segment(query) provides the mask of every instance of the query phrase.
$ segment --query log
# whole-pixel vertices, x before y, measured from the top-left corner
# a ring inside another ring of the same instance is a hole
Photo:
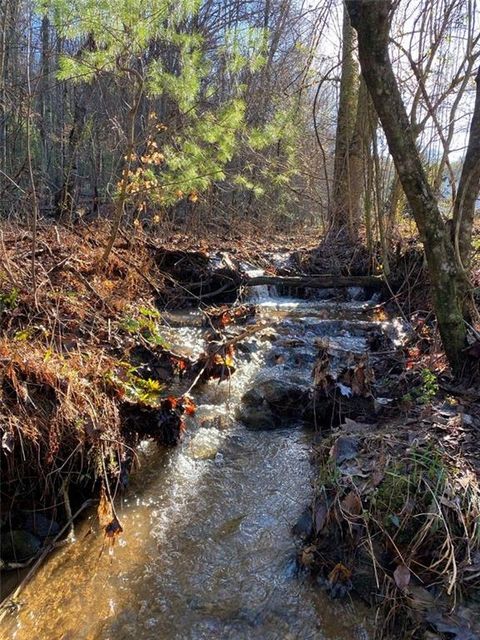
[[[324,275],[305,275],[301,276],[258,276],[242,279],[243,286],[278,285],[295,288],[326,288],[359,287],[380,288],[384,285],[384,280],[382,276],[346,276]]]

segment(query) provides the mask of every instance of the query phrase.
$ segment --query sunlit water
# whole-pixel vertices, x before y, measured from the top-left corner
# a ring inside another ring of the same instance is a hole
[[[308,459],[312,434],[295,424],[275,431],[250,431],[233,419],[241,397],[259,375],[295,376],[309,382],[316,349],[313,342],[323,335],[352,338],[352,319],[364,319],[368,303],[305,302],[270,298],[264,288],[256,296],[265,329],[253,335],[239,354],[238,370],[229,381],[208,383],[196,396],[199,409],[183,444],[164,453],[147,444],[138,455],[142,466],[133,477],[127,496],[118,500],[118,513],[125,531],[112,556],[102,551],[103,541],[94,513],[77,529],[77,540],[49,559],[20,596],[20,608],[4,620],[1,637],[29,640],[211,639],[313,639],[340,640],[369,638],[367,612],[357,604],[333,602],[306,576],[298,572],[292,526],[311,499],[312,468]],[[200,332],[197,314],[169,318],[171,326],[189,321],[190,329],[170,329],[170,335],[180,344],[192,341],[190,352],[196,351]],[[343,318],[344,322],[332,322],[328,318]]]

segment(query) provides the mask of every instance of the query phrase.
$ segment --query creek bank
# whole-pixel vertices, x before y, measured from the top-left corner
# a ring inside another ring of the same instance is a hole
[[[244,326],[230,321],[232,308],[208,312],[202,328],[202,314],[192,312],[188,332],[183,330],[184,312],[167,317],[176,327],[160,326],[161,334],[169,343],[168,352],[180,356],[183,336],[190,341],[185,370],[207,349],[207,342],[196,343],[206,330],[218,341],[218,325],[228,324],[221,331],[229,343],[246,333],[245,341],[232,343],[237,348],[235,373],[219,384],[215,382],[196,387],[194,395],[198,408],[182,445],[157,458],[153,469],[148,464],[132,476],[130,489],[119,506],[119,520],[124,530],[120,544],[115,545],[115,559],[98,557],[97,549],[105,538],[94,522],[94,534],[56,554],[23,592],[21,610],[6,621],[12,628],[19,620],[19,637],[28,636],[28,629],[44,630],[53,611],[63,611],[57,629],[64,633],[80,626],[88,630],[107,629],[110,634],[151,635],[154,628],[159,637],[175,637],[200,628],[223,637],[274,637],[291,632],[305,638],[320,632],[326,637],[356,637],[355,630],[363,626],[363,611],[351,610],[352,623],[342,614],[341,628],[323,594],[312,591],[309,582],[298,580],[290,528],[311,490],[304,482],[310,473],[308,455],[312,434],[299,429],[286,428],[298,423],[295,418],[284,423],[284,428],[263,435],[246,429],[233,418],[235,404],[243,394],[257,385],[260,370],[264,381],[288,375],[301,387],[311,386],[310,372],[315,356],[314,342],[327,327],[316,327],[338,308],[329,302],[319,311],[316,303],[287,300],[259,301],[255,326],[248,308]],[[155,355],[161,356],[158,373],[168,385],[169,371],[165,345],[146,345],[146,351],[138,349],[137,336],[131,343],[145,383],[156,372]],[[178,398],[191,381],[191,374],[182,373],[168,389]],[[279,396],[278,384],[264,387],[271,401]],[[131,395],[129,376],[120,379],[127,397]],[[43,584],[50,585],[43,605],[38,606]],[[143,385],[142,395],[153,390]],[[115,611],[113,616],[109,603],[114,601]]]
[[[432,372],[428,352],[432,336],[423,322],[403,328],[397,338],[383,330],[389,325],[383,321],[376,328],[344,337],[343,345],[333,336],[321,338],[314,370],[314,396],[327,403],[328,412],[318,414],[317,428],[322,432],[314,449],[314,499],[292,530],[302,542],[298,562],[333,599],[353,593],[380,610],[377,638],[479,638],[480,630],[475,613],[480,585],[480,484],[480,458],[476,444],[480,427],[480,408],[468,401],[469,393],[450,395],[441,391],[442,377]]]

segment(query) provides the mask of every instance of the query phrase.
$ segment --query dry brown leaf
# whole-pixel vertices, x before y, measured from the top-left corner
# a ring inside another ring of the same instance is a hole
[[[103,528],[107,527],[113,518],[113,511],[109,500],[108,499],[104,488],[102,486],[99,503],[97,510],[97,514],[99,519],[100,526]]]
[[[411,573],[408,567],[404,564],[398,565],[393,574],[396,586],[402,591],[405,591],[410,582],[411,577]]]
[[[342,511],[343,511],[352,516],[357,516],[361,514],[363,509],[361,500],[357,493],[352,490],[346,497],[342,499],[341,504]]]
[[[328,579],[331,584],[342,583],[346,582],[351,579],[352,571],[345,566],[345,565],[341,563],[337,563],[329,574]]]
[[[305,567],[309,567],[313,565],[315,561],[315,557],[316,547],[313,545],[309,545],[311,546],[306,547],[302,550],[301,559],[300,557],[301,564],[305,566]]]

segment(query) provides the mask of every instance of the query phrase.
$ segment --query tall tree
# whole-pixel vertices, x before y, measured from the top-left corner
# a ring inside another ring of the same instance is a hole
[[[389,149],[397,170],[404,192],[412,211],[424,246],[432,287],[433,301],[444,349],[454,371],[460,374],[466,361],[467,329],[464,318],[466,282],[463,270],[456,256],[453,242],[440,213],[438,203],[428,181],[416,143],[416,138],[402,99],[389,55],[389,34],[392,15],[396,3],[389,0],[345,0],[350,19],[358,34],[359,54],[361,70],[386,137]],[[476,172],[472,172],[467,162],[463,167],[471,176],[468,182],[469,193],[478,194],[479,185]],[[458,224],[462,245],[469,245],[469,226]],[[477,99],[473,116],[471,131],[476,131],[480,117],[480,100]],[[474,153],[477,141],[470,139],[467,158]],[[468,220],[471,210],[463,214]]]
[[[331,215],[333,229],[347,228],[351,237],[355,232],[354,217],[359,213],[353,210],[355,197],[353,195],[351,152],[356,126],[356,119],[358,100],[358,88],[359,82],[358,69],[354,54],[356,43],[356,38],[347,12],[345,9],[343,13],[342,36],[342,51],[341,74],[339,100],[335,141],[334,170],[332,197],[332,208]]]

